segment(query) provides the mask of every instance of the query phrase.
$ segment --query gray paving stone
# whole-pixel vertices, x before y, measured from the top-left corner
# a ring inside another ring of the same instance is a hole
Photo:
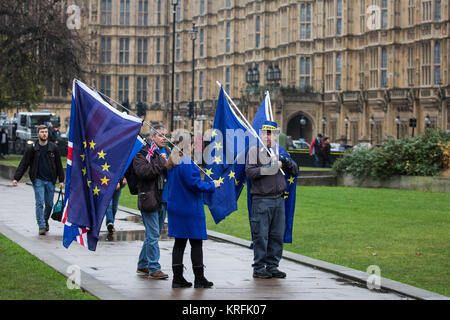
[[[169,280],[149,280],[136,274],[137,259],[143,242],[140,240],[111,242],[99,241],[96,252],[92,252],[74,242],[67,250],[62,245],[63,224],[50,220],[50,232],[44,236],[39,236],[34,213],[34,194],[31,186],[22,183],[16,188],[10,187],[10,181],[0,178],[0,193],[2,197],[0,211],[0,232],[5,233],[15,241],[53,267],[57,264],[61,273],[68,275],[64,269],[71,265],[78,265],[86,277],[82,287],[102,298],[111,299],[134,299],[225,300],[284,299],[288,300],[313,299],[352,299],[387,300],[410,299],[399,293],[371,291],[350,281],[339,281],[340,277],[332,273],[322,271],[288,259],[281,259],[280,268],[288,273],[287,279],[253,279],[251,266],[253,254],[248,247],[227,242],[211,240],[204,241],[204,261],[206,266],[205,275],[215,286],[211,289],[171,289],[172,272],[171,267],[171,254],[174,240],[170,239],[160,241],[162,270],[170,275]],[[144,231],[143,226],[134,222],[125,220],[132,214],[119,210],[115,225],[116,231]],[[190,282],[194,280],[189,253],[191,247],[187,246],[184,261],[186,267],[185,276]],[[101,234],[106,232],[104,225]]]

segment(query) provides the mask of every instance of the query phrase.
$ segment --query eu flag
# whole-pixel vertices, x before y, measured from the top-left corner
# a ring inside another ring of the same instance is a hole
[[[252,135],[247,132],[245,124],[239,119],[229,104],[221,87],[218,99],[213,128],[211,135],[211,142],[209,146],[209,155],[205,173],[214,180],[218,180],[221,185],[212,194],[205,194],[204,199],[210,210],[216,224],[233,212],[237,210],[237,201],[242,190],[245,177],[245,153],[252,139]]]
[[[296,196],[297,176],[291,176],[286,173],[285,177],[287,189],[286,190],[288,196],[285,200],[285,217],[286,225],[284,237],[284,243],[292,243],[292,234],[295,205]],[[270,115],[268,93],[256,113],[253,121],[252,126],[257,133],[261,129],[263,122],[270,119]],[[247,178],[247,202],[248,206],[249,218],[251,217],[252,199],[251,192],[251,183]],[[281,161],[285,158],[293,161],[287,151],[282,147],[278,144],[278,154]]]
[[[142,120],[118,111],[102,99],[99,94],[80,81],[75,79],[73,83],[72,100],[68,148],[67,173],[63,222],[64,226],[63,244],[66,248],[75,240],[90,250],[95,251],[102,222],[106,211],[118,182],[125,170],[142,124]]]

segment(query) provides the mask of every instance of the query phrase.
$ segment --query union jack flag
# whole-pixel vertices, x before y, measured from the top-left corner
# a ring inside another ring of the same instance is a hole
[[[146,157],[147,160],[150,164],[151,156],[155,155],[154,154],[154,151],[159,149],[155,142],[153,142],[152,141],[150,149],[149,147],[148,150]]]

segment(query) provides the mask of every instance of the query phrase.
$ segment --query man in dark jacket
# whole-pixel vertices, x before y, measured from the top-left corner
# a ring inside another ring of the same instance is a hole
[[[330,142],[328,137],[326,137],[324,138],[323,157],[323,167],[330,168],[331,166],[331,147]]]
[[[284,194],[286,190],[286,182],[284,177],[280,170],[282,168],[283,171],[294,176],[298,174],[298,167],[292,160],[285,158],[281,161],[278,160],[276,142],[278,133],[277,124],[271,121],[265,121],[262,127],[262,138],[263,142],[272,154],[268,154],[265,148],[260,146],[250,148],[247,156],[246,165],[246,174],[251,183],[252,207],[250,225],[252,234],[254,255],[253,272],[253,277],[258,278],[285,278],[287,274],[277,269],[281,259],[283,248],[283,240],[285,229],[285,205]]]
[[[62,188],[64,181],[64,173],[59,152],[56,145],[48,140],[48,128],[44,125],[40,125],[37,130],[38,137],[38,141],[32,145],[28,146],[20,163],[14,175],[13,186],[17,186],[19,181],[29,167],[29,175],[32,182],[35,194],[36,208],[36,217],[39,228],[39,235],[45,235],[46,231],[50,231],[48,221],[53,205],[53,199],[56,181],[59,177],[59,187]]]
[[[323,146],[324,148],[323,140],[323,136],[320,132],[315,139],[310,143],[310,147],[309,151],[310,153],[314,158],[314,166],[317,167],[322,167],[323,157]]]
[[[141,213],[146,232],[145,239],[139,257],[137,269],[138,274],[146,275],[154,279],[164,279],[169,278],[167,274],[161,271],[161,267],[159,263],[160,253],[158,241],[163,228],[166,214],[166,207],[163,201],[163,195],[165,180],[166,165],[169,153],[168,149],[166,149],[166,137],[167,131],[162,125],[158,125],[152,128],[151,137],[152,142],[150,148],[144,147],[136,156],[133,161],[133,166],[138,178],[137,186],[138,190],[138,207]]]

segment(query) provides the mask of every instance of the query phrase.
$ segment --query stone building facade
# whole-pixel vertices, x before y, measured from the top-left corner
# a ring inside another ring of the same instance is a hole
[[[411,136],[410,118],[416,118],[415,135],[423,132],[426,126],[450,129],[450,36],[450,0],[179,0],[176,9],[175,48],[174,128],[180,127],[191,128],[191,122],[188,116],[188,105],[192,98],[192,45],[195,43],[194,89],[195,115],[205,114],[205,129],[211,126],[219,89],[215,81],[220,81],[238,107],[251,119],[262,100],[266,89],[270,92],[274,116],[284,132],[294,139],[303,138],[308,141],[318,133],[323,132],[335,142],[354,144],[365,142],[381,143],[386,136]],[[146,121],[162,122],[170,128],[172,57],[172,30],[173,4],[167,0],[86,0],[79,4],[82,8],[82,29],[90,45],[87,82],[119,102],[128,101],[133,110],[139,100],[147,105]],[[67,118],[71,98],[64,98],[53,88],[47,98],[46,109],[56,108],[63,118]],[[281,69],[280,81],[268,81],[267,75],[268,67]],[[197,30],[195,42],[190,39],[193,23]],[[252,77],[246,78],[250,68]],[[260,78],[250,83],[245,80]]]

